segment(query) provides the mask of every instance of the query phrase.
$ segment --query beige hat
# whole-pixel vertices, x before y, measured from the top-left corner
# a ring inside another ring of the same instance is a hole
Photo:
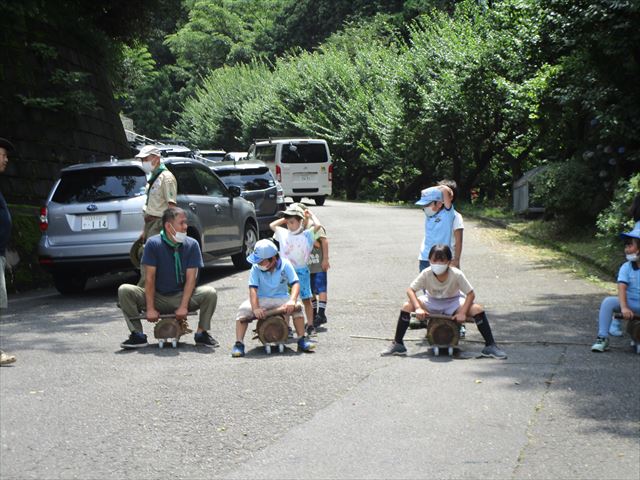
[[[304,219],[305,215],[304,210],[297,205],[295,204],[291,204],[283,213],[284,217],[291,216],[295,216]]]
[[[152,155],[161,156],[161,152],[156,146],[152,145],[145,145],[139,152],[135,157],[136,158],[145,158],[150,155]]]

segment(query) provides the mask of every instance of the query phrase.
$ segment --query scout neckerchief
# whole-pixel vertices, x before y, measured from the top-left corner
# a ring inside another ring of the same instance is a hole
[[[184,273],[183,275],[181,260],[179,252],[179,248],[182,244],[170,240],[163,229],[160,233],[162,240],[174,250],[174,261],[176,277],[176,281],[178,285],[182,285],[184,282]]]
[[[145,205],[148,205],[150,194],[151,188],[152,186],[159,176],[163,171],[167,170],[166,166],[161,162],[157,168],[153,171],[148,181],[147,196],[146,202]]]

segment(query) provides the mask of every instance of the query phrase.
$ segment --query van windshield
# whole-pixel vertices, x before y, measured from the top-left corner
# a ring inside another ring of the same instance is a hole
[[[315,143],[295,144],[291,143],[282,145],[282,163],[325,163],[328,161],[326,148],[324,143]]]

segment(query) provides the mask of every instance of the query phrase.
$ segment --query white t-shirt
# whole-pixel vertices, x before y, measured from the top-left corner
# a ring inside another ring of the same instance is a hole
[[[280,247],[280,253],[281,257],[289,260],[295,269],[307,267],[307,262],[311,253],[316,236],[312,229],[308,229],[298,234],[294,234],[286,228],[278,226],[275,231],[274,236],[279,243]]]
[[[413,281],[410,286],[411,290],[418,291],[425,290],[432,298],[450,298],[459,297],[461,292],[466,295],[473,290],[473,288],[462,271],[454,267],[449,266],[448,275],[445,281],[441,282],[432,271],[431,267],[424,269]]]
[[[453,222],[451,242],[451,245],[450,245],[453,257],[455,259],[455,245],[456,247],[455,231],[459,229],[464,229],[463,218],[459,212],[455,211],[455,217]]]

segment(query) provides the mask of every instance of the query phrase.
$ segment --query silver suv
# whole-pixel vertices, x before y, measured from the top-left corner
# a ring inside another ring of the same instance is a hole
[[[128,253],[143,229],[142,208],[146,199],[145,193],[146,178],[138,160],[117,161],[75,165],[63,169],[58,180],[53,187],[41,212],[40,220],[42,233],[38,248],[40,265],[52,273],[55,286],[62,294],[83,292],[88,277],[113,271],[134,270]],[[254,205],[240,196],[240,188],[227,186],[206,166],[195,159],[171,157],[163,160],[165,164],[176,177],[178,185],[177,203],[188,215],[188,234],[200,243],[205,263],[217,258],[230,255],[234,265],[241,269],[250,268],[245,258],[257,242],[257,221]]]

